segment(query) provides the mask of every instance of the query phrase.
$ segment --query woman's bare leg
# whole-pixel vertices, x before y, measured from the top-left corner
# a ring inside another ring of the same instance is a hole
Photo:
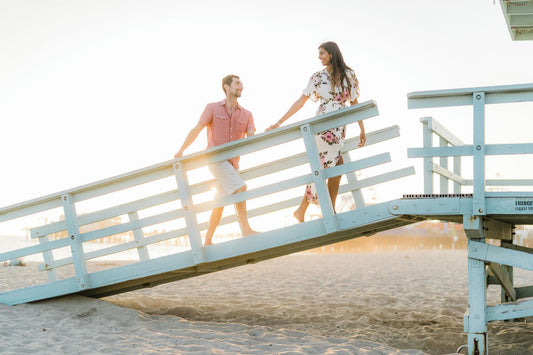
[[[336,203],[336,199],[337,197],[340,184],[340,179],[341,181],[342,176],[337,176],[332,178],[328,179],[328,189],[332,204],[333,208],[333,211],[336,213],[335,207]],[[337,163],[336,166],[338,166],[343,164],[343,158],[341,154],[340,158]]]

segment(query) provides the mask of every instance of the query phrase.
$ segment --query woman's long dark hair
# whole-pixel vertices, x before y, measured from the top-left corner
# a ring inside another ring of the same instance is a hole
[[[335,86],[340,86],[343,93],[345,91],[344,82],[348,85],[348,90],[350,90],[351,86],[346,74],[346,70],[352,70],[344,61],[342,54],[337,44],[331,41],[323,43],[318,47],[323,49],[329,53],[332,57],[330,62],[332,66],[332,71],[331,75],[333,84]]]

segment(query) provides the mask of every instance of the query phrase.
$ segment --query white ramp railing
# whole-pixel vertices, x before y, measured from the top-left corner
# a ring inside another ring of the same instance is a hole
[[[38,289],[39,295],[28,292],[15,295],[6,302],[23,302],[88,290],[105,284],[124,282],[136,277],[145,277],[162,270],[173,270],[211,262],[217,258],[217,250],[225,242],[203,247],[201,232],[207,228],[207,217],[213,208],[230,205],[240,201],[248,200],[248,215],[254,225],[254,218],[266,218],[282,210],[296,206],[301,200],[305,184],[314,182],[317,186],[322,216],[321,222],[313,221],[296,226],[304,235],[308,231],[310,236],[316,234],[318,222],[326,234],[340,230],[326,187],[326,180],[332,176],[347,175],[347,182],[340,186],[340,193],[351,193],[359,209],[365,205],[360,189],[413,174],[412,167],[358,179],[354,172],[389,162],[391,158],[389,153],[381,153],[353,160],[349,154],[355,150],[363,152],[366,147],[399,136],[399,128],[395,126],[367,133],[367,146],[358,149],[359,136],[347,137],[344,150],[345,164],[325,170],[321,169],[318,154],[314,153],[314,134],[333,127],[352,124],[379,115],[375,101],[368,101],[337,112],[327,114],[234,142],[101,181],[0,209],[0,223],[47,214],[46,222],[29,226],[32,240],[39,242],[26,247],[1,253],[0,261],[41,254],[42,261],[37,268],[47,273],[48,284]],[[208,164],[235,156],[241,156],[253,166],[242,171],[242,175],[248,185],[248,191],[219,199],[213,200],[214,180],[205,168]],[[150,263],[150,268],[118,268],[115,272],[112,265],[103,273],[94,274],[89,261],[105,257],[114,259],[127,252],[136,263]],[[235,213],[223,216],[221,226],[237,221]],[[270,230],[283,230],[283,223],[270,223]],[[158,259],[165,260],[165,268],[153,266]],[[261,242],[262,233],[246,240]],[[164,259],[160,249],[167,255],[172,255],[173,259]],[[348,126],[348,133],[359,131]]]

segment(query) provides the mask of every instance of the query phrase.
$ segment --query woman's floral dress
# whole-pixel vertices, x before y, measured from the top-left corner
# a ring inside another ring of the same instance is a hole
[[[316,113],[318,115],[341,109],[346,107],[348,103],[354,101],[359,95],[358,81],[354,71],[349,68],[346,72],[348,83],[344,82],[344,91],[338,86],[332,87],[332,81],[329,74],[326,69],[317,72],[312,75],[306,88],[302,93],[314,102],[321,100]],[[346,126],[333,128],[319,133],[314,137],[316,142],[323,169],[335,166],[341,157],[341,152],[344,142]],[[318,199],[314,183],[306,186],[306,197],[309,202],[317,203]]]

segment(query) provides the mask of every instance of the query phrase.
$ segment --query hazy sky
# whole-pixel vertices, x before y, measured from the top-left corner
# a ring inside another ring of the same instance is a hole
[[[513,42],[507,30],[499,3],[492,0],[405,1],[389,0],[305,0],[234,1],[92,0],[0,0],[0,116],[3,127],[0,142],[2,174],[0,188],[0,207],[13,204],[120,174],[171,159],[208,102],[222,100],[221,78],[230,72],[240,75],[245,87],[240,103],[253,112],[259,133],[277,120],[300,95],[312,72],[322,69],[317,57],[317,45],[329,39],[338,43],[346,61],[358,74],[361,92],[360,102],[373,99],[378,102],[381,116],[367,122],[367,131],[397,124],[401,127],[400,152],[394,152],[405,166],[415,162],[406,158],[405,147],[421,146],[420,116],[431,115],[448,124],[465,141],[470,142],[471,123],[464,120],[465,110],[407,110],[406,94],[413,91],[510,84],[533,83],[533,41]],[[507,142],[530,140],[533,105],[524,104],[513,121],[502,108],[488,110],[487,137]],[[312,117],[317,105],[309,102],[290,122]],[[205,148],[203,132],[201,138],[187,153]],[[417,183],[407,192],[422,192],[422,186]]]

